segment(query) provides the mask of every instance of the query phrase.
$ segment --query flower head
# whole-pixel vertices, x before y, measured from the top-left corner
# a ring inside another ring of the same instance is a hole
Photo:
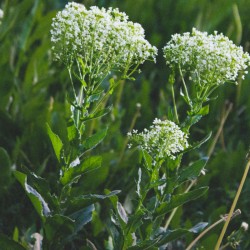
[[[145,150],[155,159],[164,159],[168,157],[171,159],[175,159],[177,154],[181,152],[189,146],[187,140],[188,136],[173,122],[168,120],[163,121],[156,118],[153,123],[149,130],[145,128],[143,132],[139,133],[135,130],[128,134],[132,144],[136,144],[140,146],[144,150]]]
[[[83,74],[88,74],[91,80],[97,80],[104,77],[109,74],[111,70],[116,70],[129,72],[133,72],[133,66],[137,66],[147,60],[154,60],[158,50],[148,42],[145,38],[143,29],[140,24],[134,23],[128,20],[128,16],[124,13],[112,8],[106,9],[93,6],[88,10],[81,4],[71,2],[66,5],[65,9],[59,12],[53,20],[51,32],[51,40],[53,45],[52,49],[56,60],[61,61],[69,67],[80,58],[84,69]]]
[[[188,32],[181,35],[177,34],[173,35],[171,40],[166,45],[163,49],[165,59],[167,64],[172,68],[180,67],[184,71],[190,75],[191,79],[200,84],[220,85],[227,81],[231,81],[235,82],[240,71],[241,71],[244,76],[245,70],[250,64],[250,57],[248,53],[244,53],[242,47],[236,45],[230,40],[222,34],[218,34],[216,31],[210,35],[206,32],[201,32],[193,28],[191,33]]]

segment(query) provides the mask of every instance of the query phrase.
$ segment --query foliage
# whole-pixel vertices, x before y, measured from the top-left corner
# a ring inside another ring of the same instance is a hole
[[[158,63],[147,62],[141,66],[142,73],[138,73],[138,66],[145,60],[134,60],[133,68],[127,67],[129,73],[124,77],[124,58],[118,69],[111,66],[103,72],[105,76],[92,89],[89,62],[77,57],[73,67],[65,67],[53,61],[53,54],[51,50],[50,33],[52,19],[66,5],[66,1],[14,1],[2,2],[0,6],[4,13],[0,26],[1,75],[0,88],[0,155],[1,181],[0,238],[1,246],[19,249],[28,249],[35,244],[34,234],[43,235],[43,249],[163,249],[168,246],[177,249],[183,249],[205,228],[227,212],[243,171],[244,160],[249,144],[249,76],[244,81],[239,77],[237,86],[229,85],[214,89],[209,99],[203,98],[198,106],[191,106],[189,100],[196,91],[190,83],[186,93],[182,80],[189,81],[186,75],[181,76],[178,70],[174,72],[166,67],[162,50],[173,34],[191,31],[192,27],[212,33],[215,29],[225,34],[237,44],[242,44],[246,51],[249,32],[249,16],[247,10],[250,5],[247,0],[241,0],[236,3],[225,1],[181,1],[142,1],[86,0],[81,2],[88,8],[93,5],[117,8],[126,12],[130,20],[140,23],[145,30],[146,38],[159,49]],[[175,157],[160,158],[155,162],[154,156],[145,148],[128,148],[127,133],[135,129],[142,132],[156,117],[174,123],[188,135],[188,147],[175,152]],[[250,246],[248,232],[241,229],[241,222],[249,219],[249,179],[238,205],[242,212],[242,216],[233,221],[225,245],[246,249]],[[220,225],[199,241],[197,247],[213,248],[220,231]],[[195,187],[188,191],[189,183],[196,183]],[[222,123],[221,132],[216,140],[216,133]],[[117,43],[119,51],[127,49]],[[229,109],[228,102],[233,103],[233,109]],[[171,213],[178,207],[171,220]],[[97,33],[100,39],[105,35]],[[106,40],[102,46],[108,46]],[[231,114],[226,116],[228,109]]]

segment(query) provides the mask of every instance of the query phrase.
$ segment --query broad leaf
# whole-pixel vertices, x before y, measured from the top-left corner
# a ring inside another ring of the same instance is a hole
[[[203,158],[193,163],[192,165],[185,168],[180,172],[178,180],[179,184],[187,180],[193,180],[197,178],[200,175],[201,171],[205,166],[208,160],[208,158]]]
[[[82,122],[94,119],[99,118],[107,114],[111,111],[112,107],[112,106],[109,107],[105,108],[101,110],[95,111],[97,112],[92,113],[87,116],[83,118],[81,118],[81,121],[84,121]]]
[[[59,210],[59,203],[58,198],[55,194],[51,195],[50,188],[48,181],[46,179],[42,178],[29,170],[29,169],[24,166],[22,166],[22,170],[24,174],[26,174],[28,179],[29,185],[33,187],[50,205],[50,209],[54,211],[56,211],[58,208]]]
[[[88,223],[92,220],[92,212],[93,212],[95,208],[93,204],[89,206],[78,211],[74,213],[69,216],[72,220],[74,220],[75,225],[74,226],[74,232],[75,234],[79,231]]]
[[[171,200],[168,202],[163,202],[156,210],[155,216],[160,216],[165,214],[169,212],[173,209],[186,203],[192,200],[196,199],[200,197],[206,193],[208,189],[208,187],[202,187],[200,188],[190,192],[173,196]]]
[[[104,129],[99,131],[93,135],[86,139],[82,146],[83,146],[83,150],[85,151],[93,148],[97,146],[98,144],[102,142],[105,137],[107,133],[107,128]]]
[[[189,130],[190,127],[198,122],[199,122],[199,121],[202,117],[202,115],[191,115],[187,116],[187,117],[183,124],[181,124],[181,126],[185,132]]]
[[[74,122],[72,119],[70,119],[67,124],[67,136],[69,141],[72,141],[78,138],[79,136],[78,131]]]
[[[146,150],[141,150],[140,153],[141,151],[141,156],[144,161],[145,161],[145,165],[147,169],[147,170],[151,171],[149,170],[152,170],[152,158]]]
[[[95,203],[101,200],[112,197],[121,192],[120,190],[115,190],[106,195],[93,194],[81,195],[71,199],[70,203],[72,207],[78,207],[87,206],[91,204]]]
[[[95,93],[89,96],[87,102],[91,103],[92,102],[98,101],[102,95],[104,91],[98,91],[100,92],[95,92]]]
[[[55,154],[59,162],[61,161],[61,151],[63,147],[63,144],[61,140],[58,135],[57,135],[53,132],[48,124],[47,125],[47,132],[50,138],[53,148],[55,152]]]
[[[50,216],[47,218],[45,223],[44,224],[44,229],[47,240],[53,242],[54,240],[55,245],[59,245],[71,239],[71,237],[74,233],[75,227],[74,220],[66,216],[65,216],[57,214],[56,215]]]
[[[43,220],[45,220],[45,217],[49,216],[50,214],[51,213],[47,203],[45,201],[43,197],[32,187],[28,184],[27,183],[27,175],[24,174],[18,171],[15,171],[14,174],[16,178],[20,183],[23,187],[25,191],[32,203],[36,210]]]
[[[61,183],[64,185],[65,185],[71,182],[75,177],[80,176],[85,173],[87,172],[95,169],[101,167],[102,157],[100,156],[94,156],[86,159],[85,161],[78,165],[67,169],[65,171],[60,179]]]
[[[165,232],[164,233],[164,228],[161,234],[160,235],[162,236],[161,239],[157,244],[158,248],[159,247],[170,242],[175,240],[183,236],[188,233],[198,233],[202,231],[202,230],[209,224],[205,222],[201,222],[199,223],[193,227],[189,229],[184,229],[180,228],[175,230],[168,230]],[[157,234],[157,237],[159,237],[159,234]]]
[[[209,112],[209,105],[205,105],[207,106],[202,107],[198,113],[198,114],[203,116],[208,114]]]

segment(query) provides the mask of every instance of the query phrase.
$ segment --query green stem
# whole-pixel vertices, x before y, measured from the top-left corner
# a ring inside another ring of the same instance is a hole
[[[81,85],[80,92],[79,91],[78,102],[77,102],[79,109],[82,105],[83,97],[83,93],[84,87],[85,86]],[[77,129],[80,129],[80,122],[81,110],[78,109],[77,112]],[[81,137],[81,132],[80,135]]]
[[[221,244],[227,228],[229,224],[230,220],[232,216],[240,195],[242,191],[243,186],[245,182],[247,175],[249,171],[250,165],[250,158],[248,161],[243,175],[238,189],[232,205],[226,221],[224,225],[218,240],[216,245],[215,250],[219,250]]]
[[[67,67],[70,78],[70,79],[72,86],[75,99],[77,99],[77,98],[74,86],[71,72],[71,67]]]
[[[171,84],[171,89],[173,102],[174,108],[174,112],[177,124],[178,123],[179,125],[179,121],[177,109],[175,98],[174,87],[173,89],[173,84]]]
[[[192,108],[192,103],[190,98],[188,92],[184,78],[180,65],[179,66],[179,70],[183,85],[185,93],[185,95],[188,101],[188,103]]]

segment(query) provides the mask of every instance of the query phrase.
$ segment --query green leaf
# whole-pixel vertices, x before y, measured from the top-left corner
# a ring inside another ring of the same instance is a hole
[[[199,148],[200,146],[209,140],[212,134],[212,132],[209,133],[209,134],[200,141],[193,143],[193,145],[182,152],[185,153],[191,151],[191,150]]]
[[[97,112],[92,113],[89,115],[83,118],[81,118],[81,121],[84,121],[82,122],[94,119],[99,118],[106,115],[107,114],[112,110],[112,106],[110,106],[101,110],[95,111]]]
[[[68,170],[67,168],[60,179],[61,183],[64,185],[65,185],[71,182],[75,177],[80,176],[85,173],[89,171],[91,171],[97,168],[101,167],[102,159],[102,157],[100,156],[94,156],[87,158],[85,161],[78,165],[73,167],[69,167]]]
[[[70,119],[67,124],[67,132],[68,140],[71,141],[77,139],[79,135],[78,132],[78,131],[73,120],[71,119]]]
[[[19,231],[17,227],[15,227],[14,230],[12,239],[16,242],[18,242],[19,236]]]
[[[27,175],[28,181],[30,186],[31,186],[46,200],[49,205],[50,203],[50,209],[54,211],[54,212],[58,210],[60,205],[59,206],[59,201],[58,197],[54,194],[52,196],[49,184],[47,180],[37,175],[24,166],[22,166],[22,169],[23,173]]]
[[[198,122],[199,122],[199,121],[202,117],[202,115],[188,115],[183,124],[181,124],[182,129],[183,127],[184,132],[188,132],[188,131],[190,127]]]
[[[207,156],[206,158],[201,159],[193,163],[192,165],[185,168],[181,171],[179,175],[178,182],[180,185],[183,182],[187,180],[193,180],[197,178],[200,175],[201,171],[205,166],[208,160]]]
[[[120,190],[115,190],[105,195],[93,194],[81,195],[71,199],[71,206],[76,207],[83,206],[87,206],[91,204],[95,203],[101,200],[112,197],[121,192]]]
[[[109,94],[112,95],[113,92],[115,87],[115,82],[114,78],[110,78],[109,82],[110,84],[109,90]]]
[[[200,197],[206,193],[208,189],[208,187],[201,187],[201,188],[191,191],[187,193],[177,195],[173,196],[171,200],[168,202],[163,202],[156,210],[155,216],[160,216],[165,214],[169,212],[173,209],[182,205],[192,200],[194,200]]]
[[[82,146],[83,146],[84,150],[87,150],[92,149],[98,145],[98,144],[102,142],[105,137],[107,133],[107,129],[109,128],[104,128],[106,129],[103,129],[99,131],[93,135],[86,139]]]
[[[165,233],[163,228],[163,232],[161,233],[160,234],[162,236],[160,240],[157,244],[158,247],[162,246],[183,236],[188,233],[198,233],[204,229],[204,228],[209,224],[205,222],[201,222],[199,223],[190,229],[184,229],[180,228],[175,230],[167,230]],[[159,234],[157,234],[158,238],[159,236]]]
[[[207,106],[202,107],[198,113],[198,115],[200,115],[204,116],[208,114],[209,112],[209,105],[205,105]]]
[[[6,235],[2,234],[0,234],[0,249],[7,250],[26,250],[28,249],[24,247],[18,243],[13,240],[8,238]]]
[[[71,238],[74,233],[75,226],[74,222],[75,221],[70,218],[62,215],[56,214],[57,215],[50,216],[47,218],[45,224],[44,222],[44,227],[46,238],[49,241],[53,242],[58,245],[63,244],[63,242],[65,242],[69,240],[71,240]]]
[[[92,212],[93,212],[95,208],[93,204],[91,204],[91,205],[78,211],[74,213],[69,216],[75,223],[75,227],[74,232],[75,234],[81,230],[84,226],[92,220]]]
[[[145,164],[147,170],[152,170],[152,158],[146,150],[141,150],[140,153],[141,151],[141,155],[144,160]]]
[[[27,175],[24,174],[18,171],[16,171],[15,170],[14,175],[23,187],[25,191],[32,203],[36,210],[43,220],[45,220],[45,217],[49,216],[50,214],[51,213],[47,203],[45,201],[43,197],[32,187],[28,184],[27,183]]]
[[[99,100],[101,96],[103,93],[103,91],[98,91],[100,92],[97,92],[93,94],[88,97],[88,101],[87,102],[91,103]]]
[[[63,144],[61,140],[58,135],[57,135],[53,132],[48,124],[47,125],[47,132],[49,136],[54,150],[57,158],[60,163],[61,157],[61,151],[63,147]]]

